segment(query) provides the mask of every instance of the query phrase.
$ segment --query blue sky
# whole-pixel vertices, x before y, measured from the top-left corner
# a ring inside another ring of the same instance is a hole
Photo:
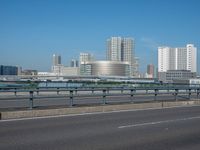
[[[40,71],[49,71],[51,67],[51,63],[53,52],[62,55],[62,63],[67,65],[71,59],[78,58],[80,52],[90,52],[94,54],[97,59],[105,59],[106,49],[106,39],[112,36],[134,37],[135,41],[135,55],[140,58],[140,71],[145,72],[147,64],[152,63],[157,64],[157,47],[165,45],[173,47],[182,47],[189,43],[193,43],[199,50],[200,46],[200,0],[0,0],[0,64],[9,65],[18,65],[23,67],[23,69],[37,69]],[[200,58],[200,54],[198,51],[198,58]],[[198,68],[200,71],[200,64]],[[198,59],[198,65],[200,62]]]

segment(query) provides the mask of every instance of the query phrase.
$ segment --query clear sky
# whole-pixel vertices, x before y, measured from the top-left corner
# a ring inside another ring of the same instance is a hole
[[[0,64],[7,65],[18,65],[23,67],[23,69],[36,69],[40,71],[50,71],[52,60],[52,55],[55,53],[62,55],[62,63],[67,65],[71,59],[78,58],[80,52],[90,52],[94,54],[97,59],[105,59],[106,51],[106,39],[112,36],[134,37],[135,41],[135,55],[140,58],[140,69],[143,73],[146,69],[146,65],[150,63],[157,65],[157,46],[183,47],[188,43],[193,43],[200,50],[200,0],[0,0]],[[200,71],[200,62],[198,59],[198,68]],[[198,57],[200,60],[200,52],[198,52]]]

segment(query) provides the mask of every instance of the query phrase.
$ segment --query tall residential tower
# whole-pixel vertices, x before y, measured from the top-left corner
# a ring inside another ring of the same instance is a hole
[[[164,81],[168,80],[165,78],[170,77],[171,80],[174,77],[172,76],[179,78],[177,79],[181,79],[183,77],[178,75],[184,74],[186,77],[186,75],[189,77],[194,76],[196,76],[192,74],[196,74],[197,70],[197,48],[192,44],[187,44],[187,46],[185,47],[174,48],[168,47],[159,47],[158,50],[158,69],[159,79]]]
[[[169,70],[188,70],[192,72],[197,72],[197,48],[192,44],[187,44],[187,46],[185,47],[177,48],[163,47],[159,47],[158,50],[158,72],[165,72]]]
[[[52,68],[52,72],[56,74],[57,75],[61,75],[62,66],[63,66],[61,63],[61,56],[59,55],[53,54],[53,59]]]
[[[128,62],[130,66],[131,75],[133,75],[134,67],[134,39],[132,38],[116,37],[111,37],[111,38],[107,40],[107,60],[112,61],[119,61]]]
[[[61,65],[61,56],[59,55],[53,54],[53,66]]]

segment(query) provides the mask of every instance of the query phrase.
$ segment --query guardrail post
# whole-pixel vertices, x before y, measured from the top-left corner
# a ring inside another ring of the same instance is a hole
[[[76,86],[75,91],[75,95],[77,95],[77,90],[78,92],[77,88],[78,89]]]
[[[29,109],[32,109],[33,107],[33,96],[34,92],[33,91],[29,91],[30,96],[29,99]]]
[[[103,89],[103,105],[107,104],[106,103],[106,89]]]
[[[188,98],[190,101],[191,97],[191,89],[189,89],[188,92]]]
[[[155,91],[154,95],[154,99],[156,102],[157,99],[158,89],[153,90]]]
[[[59,95],[59,88],[57,88],[57,95]]]
[[[146,94],[148,94],[148,90],[146,90]]]
[[[37,88],[37,95],[39,95],[39,88]]]
[[[121,93],[123,93],[123,86],[121,89]]]
[[[175,101],[177,101],[178,89],[175,89],[174,97],[175,95]]]
[[[15,91],[14,92],[16,97],[17,95],[17,89],[15,87]]]
[[[107,88],[107,92],[109,95],[109,88]]]
[[[168,87],[167,91],[169,94],[170,90],[169,87]]]
[[[74,106],[73,105],[73,90],[70,90],[70,107]]]
[[[66,87],[65,85],[66,89],[68,87],[68,83],[66,81]]]
[[[131,103],[134,103],[134,98],[135,90],[131,89]]]

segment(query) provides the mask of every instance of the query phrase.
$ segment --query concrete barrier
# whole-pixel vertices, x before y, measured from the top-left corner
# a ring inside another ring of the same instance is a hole
[[[161,108],[178,106],[182,106],[199,105],[200,103],[200,101],[196,100],[191,100],[189,101],[184,101],[166,102],[167,101],[159,102],[143,103],[139,103],[133,104],[135,103],[130,104],[112,105],[91,106],[83,107],[62,108],[52,109],[45,109],[37,110],[35,109],[31,110],[11,111],[5,111],[0,113],[0,116],[1,120],[13,119],[26,118],[40,117],[49,116],[65,115],[76,114],[90,113],[105,112],[117,111],[124,110],[144,109],[151,108]]]

